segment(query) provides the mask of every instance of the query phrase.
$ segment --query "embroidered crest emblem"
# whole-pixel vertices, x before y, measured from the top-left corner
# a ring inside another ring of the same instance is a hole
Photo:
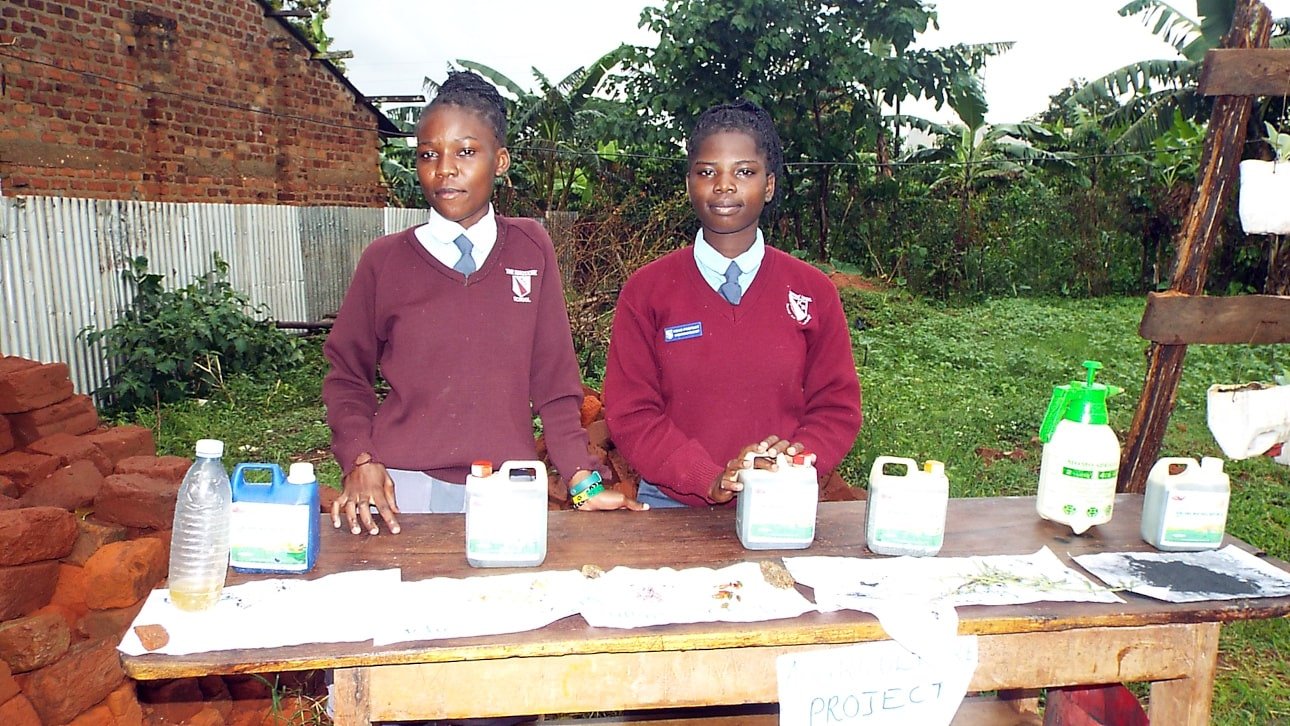
[[[537,275],[537,270],[520,270],[507,268],[506,272],[511,278],[511,287],[513,295],[513,301],[524,303],[532,303],[531,296],[533,280]]]
[[[790,316],[801,325],[805,325],[810,322],[812,317],[809,311],[809,305],[812,301],[812,298],[794,292],[789,289],[788,296],[788,300],[786,308]]]

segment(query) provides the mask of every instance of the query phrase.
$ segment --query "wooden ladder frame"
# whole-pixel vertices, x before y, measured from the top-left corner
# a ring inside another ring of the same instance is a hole
[[[1221,48],[1208,52],[1199,81],[1199,93],[1216,98],[1205,140],[1192,203],[1181,230],[1172,281],[1168,292],[1150,294],[1138,334],[1151,342],[1147,352],[1148,364],[1143,388],[1122,456],[1118,491],[1142,493],[1150,470],[1158,457],[1174,402],[1188,344],[1290,344],[1290,297],[1257,295],[1212,298],[1203,295],[1208,263],[1227,204],[1233,194],[1254,96],[1282,96],[1290,86],[1290,50],[1268,49],[1273,18],[1260,0],[1238,0],[1231,28]]]

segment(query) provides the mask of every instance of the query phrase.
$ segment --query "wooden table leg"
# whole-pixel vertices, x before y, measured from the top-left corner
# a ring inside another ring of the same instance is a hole
[[[1192,660],[1192,673],[1188,677],[1153,682],[1150,693],[1149,712],[1151,723],[1184,726],[1204,726],[1210,722],[1212,698],[1216,676],[1220,623],[1205,623],[1191,626],[1195,641]]]
[[[1023,715],[1039,716],[1041,712],[1039,704],[1041,689],[1004,689],[997,692],[998,700],[1006,704],[1017,713]]]
[[[335,669],[331,702],[334,712],[333,721],[336,726],[370,726],[369,681],[369,670],[364,667]]]

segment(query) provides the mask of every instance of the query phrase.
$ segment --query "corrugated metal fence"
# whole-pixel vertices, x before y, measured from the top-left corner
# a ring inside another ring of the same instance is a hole
[[[180,287],[213,269],[212,253],[218,252],[229,265],[229,283],[279,321],[316,321],[337,310],[362,250],[377,236],[423,222],[427,210],[139,202],[48,197],[2,197],[0,203],[0,352],[41,361],[68,363],[77,392],[91,392],[105,380],[109,371],[101,349],[91,349],[80,334],[85,328],[106,329],[129,304],[131,291],[121,277],[135,257],[146,256],[150,273],[163,275],[168,288]]]

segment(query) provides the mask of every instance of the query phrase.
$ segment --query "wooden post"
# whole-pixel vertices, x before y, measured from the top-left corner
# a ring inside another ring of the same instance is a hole
[[[1144,339],[1165,345],[1224,344],[1265,345],[1290,343],[1290,297],[1258,295],[1246,295],[1226,297],[1193,296],[1174,292],[1148,293],[1146,309],[1138,333]]]
[[[1172,291],[1193,295],[1203,291],[1208,263],[1225,207],[1234,190],[1252,103],[1249,95],[1225,95],[1216,97],[1206,137],[1192,203],[1179,235],[1178,251],[1171,286]],[[1143,389],[1122,456],[1118,491],[1140,493],[1144,491],[1147,476],[1159,454],[1163,437],[1174,406],[1187,345],[1168,345],[1152,342],[1147,353],[1148,364]],[[1272,15],[1259,0],[1238,0],[1232,26],[1224,42],[1227,48],[1265,48],[1269,43]]]

